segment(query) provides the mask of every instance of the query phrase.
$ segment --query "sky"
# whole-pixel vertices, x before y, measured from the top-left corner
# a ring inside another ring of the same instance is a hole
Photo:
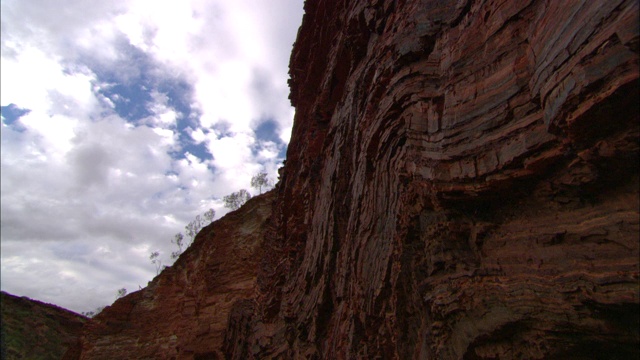
[[[171,252],[178,249],[171,241],[194,218],[213,208],[217,219],[229,211],[223,205],[222,197],[243,188],[257,194],[250,186],[251,177],[264,170],[275,183],[289,141],[294,111],[288,100],[288,61],[303,12],[303,0],[189,0],[181,1],[127,0],[94,1],[78,0],[1,0],[0,112],[2,116],[1,133],[0,206],[1,290],[63,307],[79,313],[112,304],[121,288],[132,292],[144,287],[157,273],[148,256],[158,250],[163,265],[172,265]]]

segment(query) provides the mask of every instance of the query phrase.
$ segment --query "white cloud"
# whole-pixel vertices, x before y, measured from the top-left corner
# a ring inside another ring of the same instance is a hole
[[[20,106],[29,105],[31,110],[44,113],[65,113],[86,111],[95,105],[91,92],[91,81],[92,75],[85,69],[73,69],[77,72],[67,73],[58,59],[49,56],[41,50],[31,47],[27,47],[14,58],[3,58],[0,81],[2,94],[2,105],[14,103]]]
[[[226,137],[218,138],[214,135],[209,137],[207,140],[208,147],[211,151],[214,157],[213,164],[218,168],[225,170],[231,170],[241,168],[243,164],[247,164],[251,157],[251,146],[256,140],[252,137],[243,133],[233,134],[233,137]]]
[[[148,110],[154,115],[143,120],[143,122],[151,126],[156,126],[164,128],[175,127],[177,118],[180,114],[168,105],[168,96],[155,90],[153,90],[150,95],[153,101],[147,105]]]
[[[201,128],[198,128],[194,130],[190,128],[189,129],[189,134],[194,141],[198,144],[202,143],[206,138],[206,134],[204,132]]]
[[[172,250],[170,239],[198,214],[214,207],[219,217],[227,212],[219,198],[241,188],[249,188],[250,176],[264,169],[275,179],[282,144],[255,138],[254,127],[268,119],[278,124],[277,134],[284,143],[288,142],[293,114],[288,102],[287,66],[292,44],[301,18],[302,0],[160,2],[148,0],[93,2],[81,1],[3,0],[0,6],[2,21],[0,85],[2,107],[11,104],[30,111],[12,124],[3,116],[0,157],[2,290],[50,302],[78,311],[88,311],[113,302],[117,288],[136,290],[156,275],[148,253],[159,248],[166,263]],[[192,146],[204,146],[213,158],[198,158],[200,150]],[[124,109],[141,116],[135,120],[118,113]]]
[[[279,152],[279,150],[277,146],[278,145],[271,141],[266,141],[262,143],[261,144],[261,148],[258,152],[258,158],[262,160],[271,160],[276,158]]]

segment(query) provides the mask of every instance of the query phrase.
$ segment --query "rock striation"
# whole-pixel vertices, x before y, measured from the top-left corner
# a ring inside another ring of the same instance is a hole
[[[0,295],[1,313],[1,358],[9,360],[14,359],[47,359],[56,360],[60,359],[70,346],[74,345],[87,319],[86,317],[50,304],[44,303],[24,297],[18,297],[2,291]]]
[[[229,358],[383,359],[638,358],[638,295],[639,215],[638,190],[638,3],[634,1],[401,1],[306,1],[303,22],[291,57],[290,70],[291,103],[297,108],[293,131],[273,216],[277,232],[257,280],[261,290],[256,304],[233,316],[226,350]]]
[[[639,168],[640,131],[639,100],[639,6],[636,0],[585,1],[413,0],[326,1],[306,1],[305,13],[290,60],[290,99],[296,110],[292,137],[279,183],[274,190],[203,230],[190,250],[145,289],[121,299],[90,322],[82,336],[79,358],[238,359],[623,359],[640,357],[639,274],[640,237]]]

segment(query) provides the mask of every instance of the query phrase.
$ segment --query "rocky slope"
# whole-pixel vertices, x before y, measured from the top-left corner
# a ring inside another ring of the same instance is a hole
[[[305,14],[290,61],[291,103],[297,108],[292,137],[280,183],[271,194],[255,200],[201,232],[191,249],[147,288],[123,298],[89,323],[80,342],[81,358],[127,358],[334,359],[550,359],[637,358],[639,354],[639,113],[638,1],[632,0],[589,1],[419,0],[315,1],[306,1]]]
[[[60,359],[70,346],[75,343],[87,318],[56,306],[29,299],[25,297],[19,297],[0,291],[1,317],[2,321],[1,328],[1,359],[16,359]]]
[[[258,263],[262,255],[261,243],[270,228],[268,220],[271,215],[273,192],[250,199],[241,210],[230,213],[221,219],[202,229],[192,244],[171,267],[164,270],[143,289],[123,297],[97,315],[87,324],[79,341],[63,358],[67,359],[211,359],[224,358],[221,351],[228,317],[234,305],[244,299],[254,299]]]

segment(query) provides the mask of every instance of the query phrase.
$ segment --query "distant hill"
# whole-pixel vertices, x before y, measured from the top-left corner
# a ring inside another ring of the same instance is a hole
[[[24,297],[18,297],[1,291],[1,359],[60,359],[71,344],[76,342],[82,328],[88,319],[75,313],[57,306],[40,302]]]

